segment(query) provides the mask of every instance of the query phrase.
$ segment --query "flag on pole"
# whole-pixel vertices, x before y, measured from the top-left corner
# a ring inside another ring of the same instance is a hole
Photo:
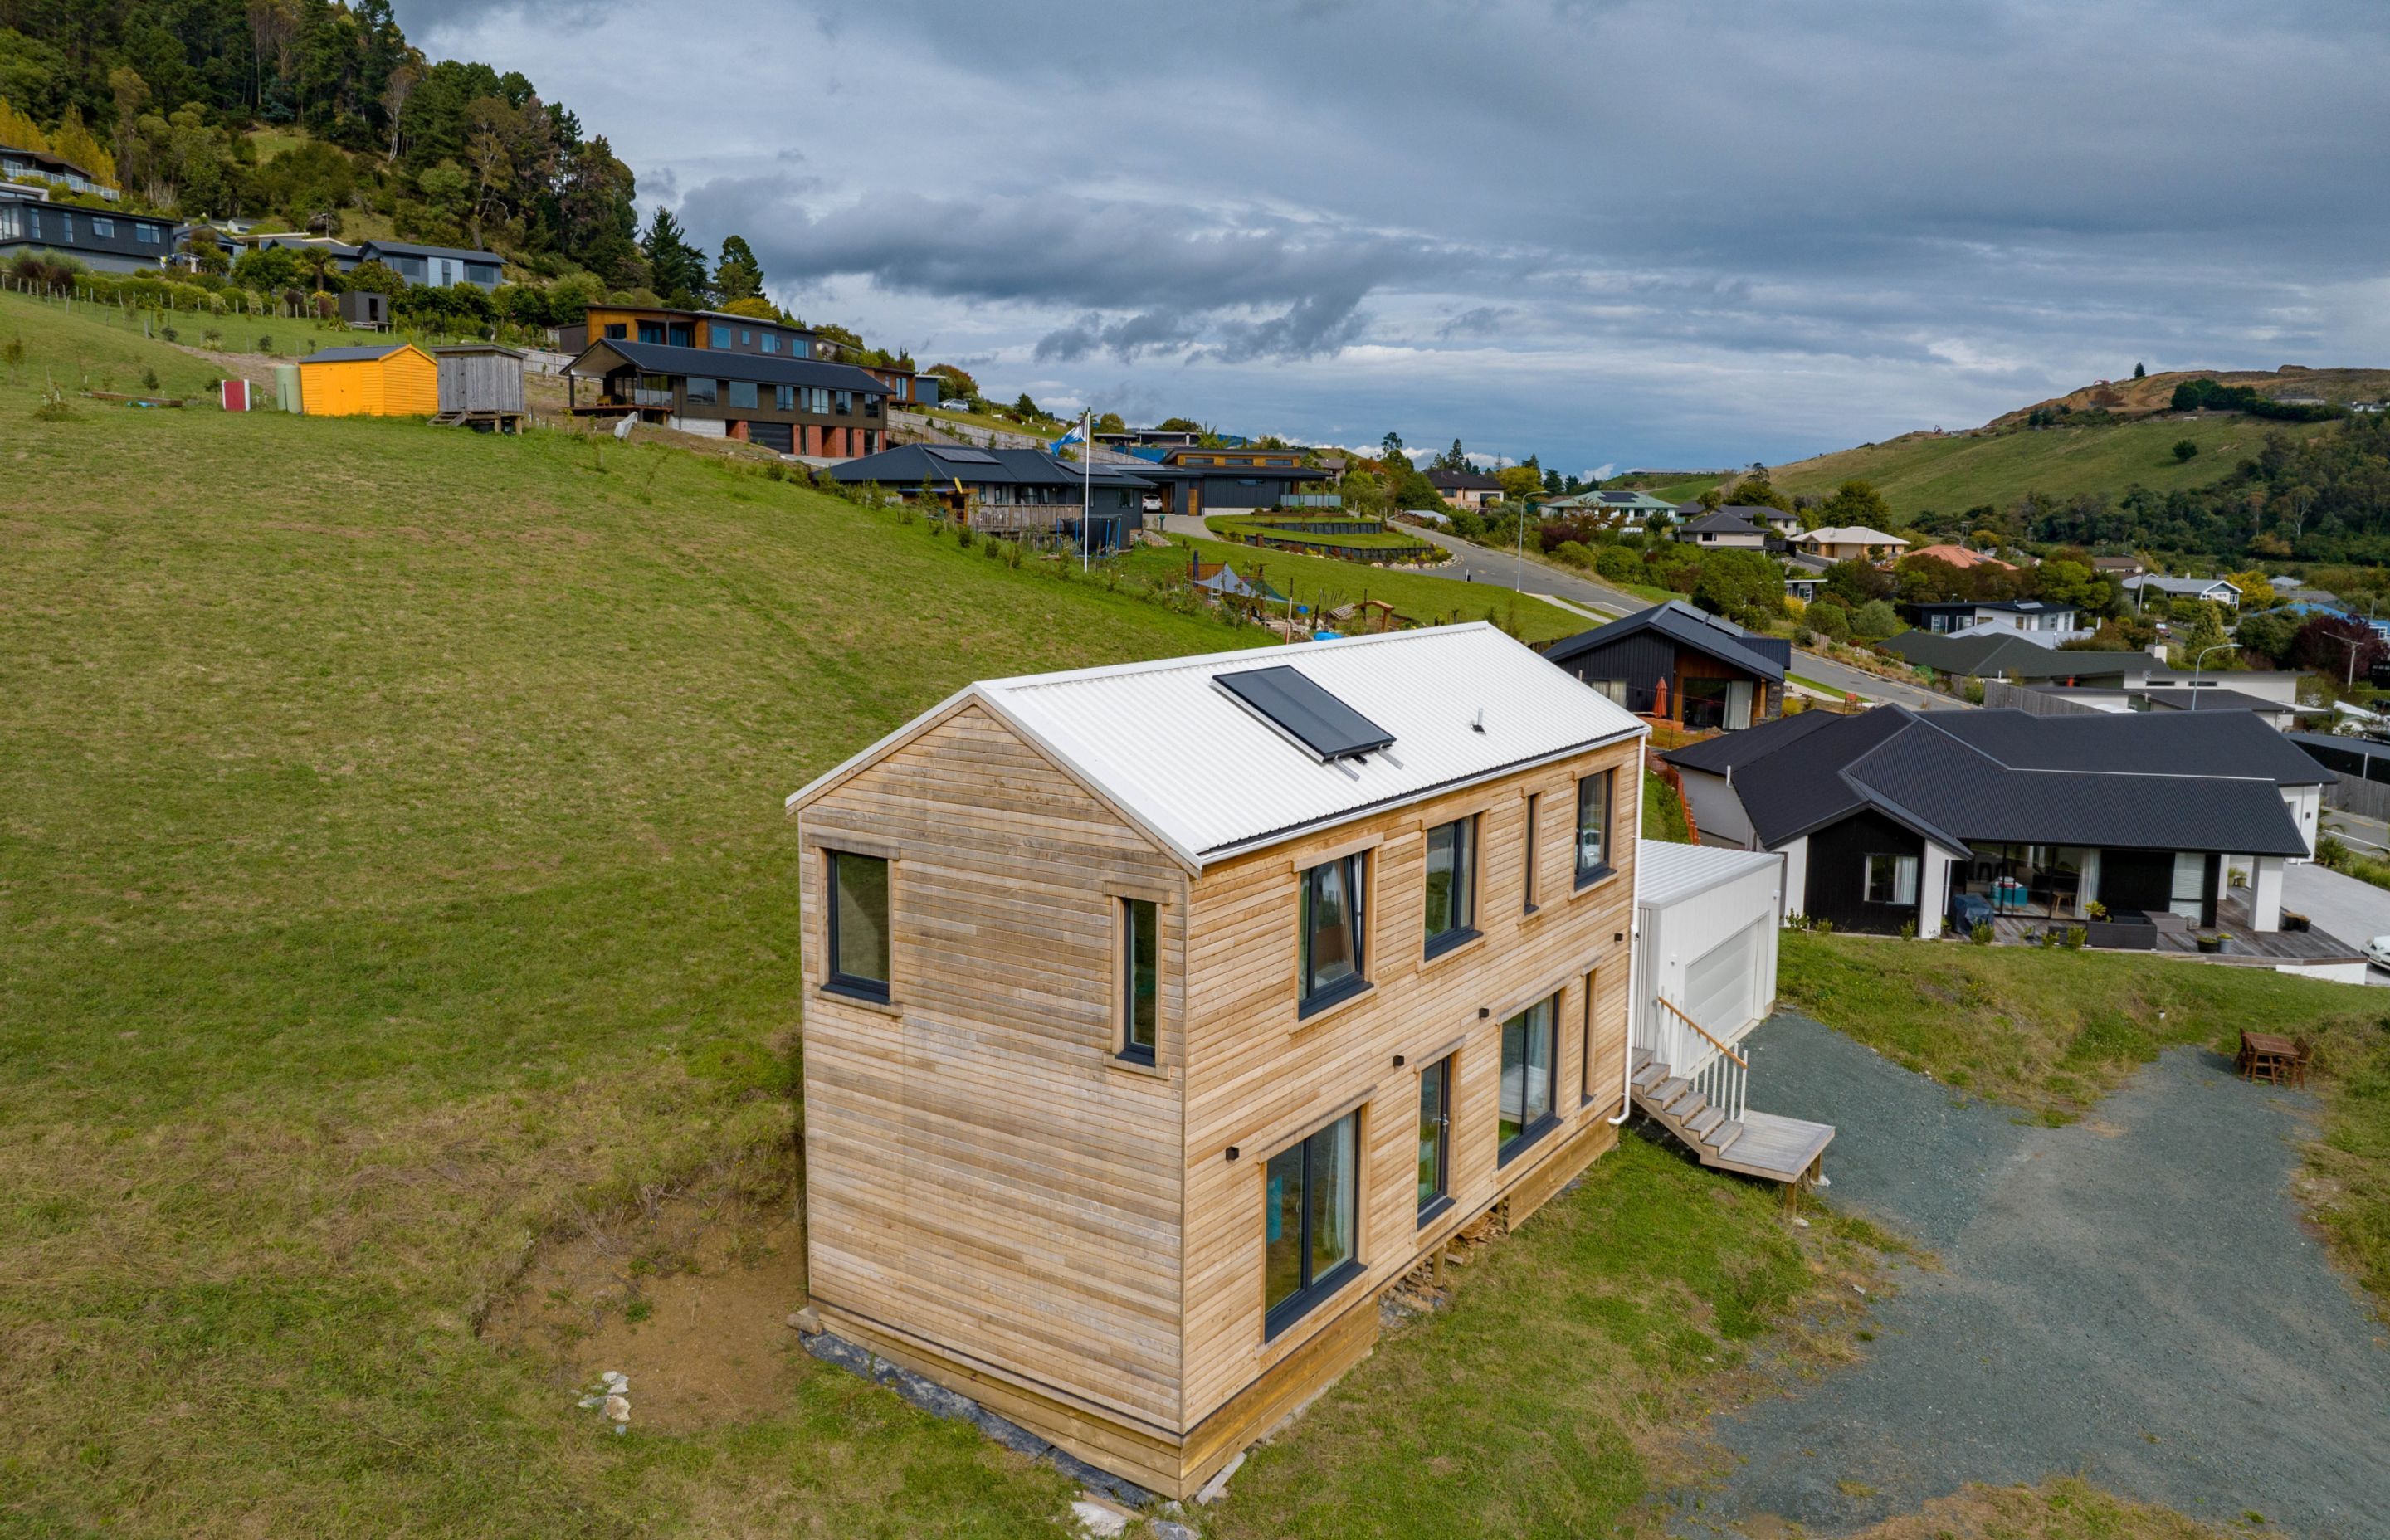
[[[1060,437],[1049,443],[1049,452],[1058,452],[1066,445],[1075,443],[1085,442],[1084,423],[1073,426]]]

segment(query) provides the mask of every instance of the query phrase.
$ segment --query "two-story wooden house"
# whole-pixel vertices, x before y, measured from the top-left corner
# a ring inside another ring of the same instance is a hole
[[[830,1331],[977,1401],[1087,1461],[1164,1495],[1184,1495],[1373,1344],[1381,1293],[1483,1216],[1516,1223],[1613,1144],[1628,1108],[1626,1036],[1641,724],[1489,625],[1466,625],[987,682],[970,687],[791,796],[803,852],[805,1145],[811,1302]]]

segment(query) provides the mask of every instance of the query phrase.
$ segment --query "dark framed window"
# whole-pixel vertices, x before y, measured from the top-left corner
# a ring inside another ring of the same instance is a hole
[[[1539,1002],[1503,1022],[1501,1040],[1501,1072],[1497,1117],[1498,1163],[1506,1163],[1554,1125],[1553,1082],[1557,995]]]
[[[1432,957],[1478,934],[1473,928],[1474,912],[1476,820],[1471,816],[1437,826],[1427,831],[1424,887],[1425,955]]]
[[[1122,1035],[1121,1057],[1149,1063],[1155,1061],[1158,1038],[1158,905],[1150,900],[1122,899],[1124,969],[1122,982]]]
[[[716,379],[690,377],[686,379],[686,399],[688,404],[714,404],[718,402],[720,383]]]
[[[1869,853],[1864,858],[1864,884],[1866,903],[1913,907],[1918,903],[1918,889],[1921,862],[1919,856],[1895,853]]]
[[[1531,915],[1538,910],[1538,853],[1537,849],[1542,797],[1542,793],[1534,793],[1525,798],[1523,859],[1523,913]]]
[[[1271,1339],[1363,1270],[1357,1259],[1357,1110],[1269,1160],[1266,1168],[1265,1211],[1265,1341]]]
[[[776,354],[779,348],[779,340],[777,334],[767,331],[761,336],[760,350],[765,354]]]
[[[1612,793],[1614,772],[1607,770],[1579,779],[1577,793],[1574,874],[1575,884],[1582,888],[1610,874],[1613,868],[1611,854]]]
[[[1305,1015],[1368,989],[1364,946],[1366,853],[1356,853],[1307,869],[1301,878],[1300,914],[1301,1013]]]
[[[624,340],[627,334],[625,323],[608,323],[603,326],[603,338],[610,340]],[[649,340],[643,337],[642,340]]]
[[[776,409],[784,412],[792,411],[794,406],[794,388],[788,385],[779,385],[775,387],[775,402]]]
[[[752,328],[739,328],[739,345],[743,347],[752,345],[753,340]]]
[[[663,322],[638,321],[637,326],[637,340],[643,343],[662,344],[666,341],[666,327]]]
[[[867,417],[879,417],[881,410],[881,399],[878,394],[866,393],[863,399],[864,415]]]
[[[1582,981],[1584,997],[1581,1061],[1581,1102],[1589,1103],[1597,1097],[1593,1079],[1595,1058],[1595,1031],[1599,974],[1598,970],[1586,973]]]
[[[741,380],[728,381],[728,403],[732,407],[752,409],[758,408],[758,387],[755,382]]]
[[[835,412],[839,415],[851,415],[854,410],[854,391],[847,390],[836,390],[835,394]]]
[[[890,998],[890,864],[886,859],[841,851],[827,852],[829,905],[829,989],[886,1003]]]
[[[1418,1214],[1422,1225],[1452,1205],[1449,1194],[1449,1124],[1456,1056],[1447,1056],[1421,1071],[1419,1100]]]
[[[711,347],[717,349],[730,349],[731,327],[721,324],[710,324],[709,327]]]
[[[671,345],[687,347],[695,345],[695,328],[692,323],[674,322],[668,324],[669,341]]]

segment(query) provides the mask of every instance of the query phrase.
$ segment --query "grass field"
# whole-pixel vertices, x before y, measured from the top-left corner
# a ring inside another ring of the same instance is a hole
[[[2390,1026],[2379,991],[2294,979],[2262,969],[2190,963],[2107,953],[1822,936],[1789,930],[1783,937],[1780,985],[1785,1005],[1831,1024],[1909,1069],[2059,1123],[2077,1116],[2167,1046],[2192,1044],[2229,1055],[2242,1024],[2262,1023],[2307,1035],[2317,1046],[2315,1078],[2328,1110],[2322,1136],[2307,1155],[2319,1209],[2340,1258],[2372,1292],[2378,1309],[2390,1300]]]
[[[1407,529],[1386,528],[1346,533],[1326,533],[1292,528],[1264,519],[1235,517],[1206,518],[1204,526],[1214,535],[1229,541],[1240,535],[1258,535],[1299,545],[1367,551],[1418,550],[1429,545]]]
[[[2136,481],[2160,493],[2207,484],[2229,471],[2240,458],[2255,454],[2270,430],[2304,434],[2331,430],[2332,425],[2271,423],[2232,415],[2188,419],[2158,419],[2091,427],[2026,430],[1977,436],[1911,436],[1776,467],[1773,482],[1789,493],[1824,495],[1846,479],[1864,479],[1874,484],[1903,520],[1930,509],[1948,514],[1985,505],[2003,508],[2030,491],[2063,497],[2089,492],[2117,496]],[[2188,462],[2177,462],[2171,446],[2188,437],[2202,452]]]
[[[1383,568],[1279,550],[1265,550],[1173,534],[1171,550],[1137,546],[1114,563],[1125,572],[1160,580],[1186,571],[1189,546],[1207,561],[1227,561],[1250,579],[1256,569],[1275,591],[1291,595],[1299,605],[1326,610],[1368,597],[1394,604],[1400,614],[1423,622],[1486,620],[1515,624],[1514,634],[1532,643],[1575,635],[1591,625],[1584,617],[1497,585],[1471,584],[1425,572]]]
[[[783,1414],[694,1435],[610,1440],[549,1390],[545,1367],[481,1340],[475,1327],[539,1238],[561,1224],[788,1150],[797,1009],[796,850],[779,797],[970,677],[1235,646],[1258,635],[982,557],[913,527],[696,456],[542,434],[508,441],[407,424],[74,406],[69,421],[35,420],[32,384],[0,387],[14,493],[1,517],[8,593],[0,622],[0,1393],[13,1433],[0,1457],[0,1533],[523,1534],[682,1528],[853,1534],[1040,1533],[1066,1498],[1061,1479],[799,1358]],[[100,324],[0,300],[0,335],[26,341],[26,374],[148,367],[195,390],[212,370]]]
[[[28,335],[29,368],[52,367],[70,390],[76,384],[65,372],[78,363],[142,360],[119,370],[119,389],[127,378],[137,379],[141,367],[157,366],[171,390],[174,379],[197,381],[176,393],[196,394],[210,380],[225,372],[166,349],[150,347],[170,327],[183,347],[234,353],[266,353],[292,361],[323,348],[408,340],[425,347],[458,340],[455,336],[404,328],[380,334],[359,332],[341,324],[261,315],[145,312],[77,304],[69,317],[64,302],[36,302],[11,295],[12,304],[0,314],[0,340],[19,326],[43,326],[37,319],[45,311],[59,324],[54,330],[65,341],[48,356],[34,355]],[[205,336],[212,329],[219,335],[213,342]]]

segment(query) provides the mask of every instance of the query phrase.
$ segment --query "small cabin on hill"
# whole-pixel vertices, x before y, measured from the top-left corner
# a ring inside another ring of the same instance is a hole
[[[1613,1143],[1629,1107],[1627,1025],[1643,724],[1490,626],[1478,623],[979,683],[961,691],[792,795],[802,850],[809,1289],[826,1332],[968,1397],[1084,1460],[1155,1492],[1182,1497],[1370,1349],[1382,1295],[1470,1226],[1516,1224]]]
[[[432,417],[439,409],[438,369],[432,356],[408,342],[324,349],[298,361],[300,408],[306,416]]]

